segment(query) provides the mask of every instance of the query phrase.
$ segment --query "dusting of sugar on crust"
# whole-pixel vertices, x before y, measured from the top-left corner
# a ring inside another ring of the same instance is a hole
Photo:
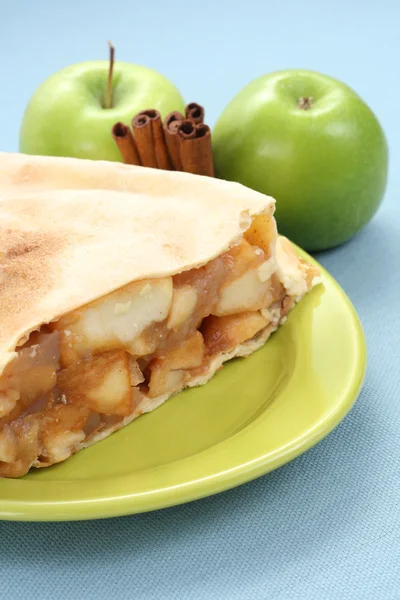
[[[0,222],[0,251],[3,255],[2,262],[2,287],[0,297],[0,309],[1,319],[0,336],[8,337],[7,332],[18,329],[18,323],[25,325],[27,312],[32,311],[32,307],[37,307],[41,301],[57,284],[59,274],[53,266],[53,260],[63,249],[65,242],[55,234],[32,231],[23,231],[2,227]],[[28,336],[23,336],[18,345],[24,344]]]

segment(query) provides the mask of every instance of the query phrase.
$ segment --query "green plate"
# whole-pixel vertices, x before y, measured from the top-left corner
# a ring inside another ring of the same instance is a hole
[[[0,479],[0,519],[45,521],[101,518],[142,512],[182,503],[223,491],[258,477],[292,460],[322,439],[342,420],[358,396],[365,372],[366,352],[362,328],[352,304],[332,277],[323,270],[323,286],[318,286],[293,310],[285,324],[270,339],[263,348],[250,357],[231,361],[205,386],[184,391],[150,414],[144,415],[125,428],[61,464],[32,472],[18,480]],[[299,251],[308,260],[315,262],[304,253]]]

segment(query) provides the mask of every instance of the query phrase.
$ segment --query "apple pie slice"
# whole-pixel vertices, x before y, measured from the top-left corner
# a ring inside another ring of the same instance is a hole
[[[111,434],[145,412],[150,412],[181,389],[206,383],[225,362],[235,356],[246,356],[258,349],[285,319],[288,312],[320,279],[317,269],[298,258],[289,241],[277,235],[273,200],[237,184],[204,177],[112,163],[0,153],[0,477],[20,477],[31,468],[52,465]]]

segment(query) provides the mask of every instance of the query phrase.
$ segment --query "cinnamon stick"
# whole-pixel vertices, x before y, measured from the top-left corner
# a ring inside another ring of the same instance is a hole
[[[185,108],[185,113],[186,119],[193,121],[196,125],[204,122],[205,111],[202,106],[194,102],[188,104]]]
[[[196,136],[196,125],[191,121],[187,119],[184,119],[180,124],[178,128],[178,135],[181,140],[185,140],[194,139]]]
[[[155,118],[151,117],[152,121],[153,141],[154,140],[156,159],[158,169],[168,170],[172,170],[172,165],[170,160],[163,129],[161,116],[159,112],[155,111],[154,117]]]
[[[140,165],[141,163],[134,139],[130,128],[121,122],[117,122],[112,128],[112,136],[117,146],[124,161],[124,163],[132,165]]]
[[[183,170],[180,154],[180,147],[178,135],[178,130],[181,123],[184,119],[184,116],[179,111],[173,111],[164,120],[163,126],[166,143],[172,164],[175,170],[179,171]]]
[[[161,118],[159,111],[152,109],[142,111],[132,119],[132,126],[140,158],[143,166],[166,170],[170,170],[172,167],[164,135]]]
[[[209,127],[204,124],[196,124],[191,123],[193,131],[189,131],[190,127],[186,125],[187,121],[183,121],[179,129],[180,153],[183,169],[185,172],[214,177],[214,171],[211,141],[211,132]]]

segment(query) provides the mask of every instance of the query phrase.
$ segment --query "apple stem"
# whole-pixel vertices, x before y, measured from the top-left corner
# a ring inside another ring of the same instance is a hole
[[[312,105],[313,98],[311,97],[300,97],[298,102],[297,107],[304,110],[308,110],[308,109],[312,108],[313,104]]]
[[[109,66],[107,86],[106,90],[105,103],[105,108],[108,109],[112,107],[112,103],[111,99],[112,93],[112,85],[113,71],[114,63],[115,49],[112,43],[108,40],[109,52]]]

